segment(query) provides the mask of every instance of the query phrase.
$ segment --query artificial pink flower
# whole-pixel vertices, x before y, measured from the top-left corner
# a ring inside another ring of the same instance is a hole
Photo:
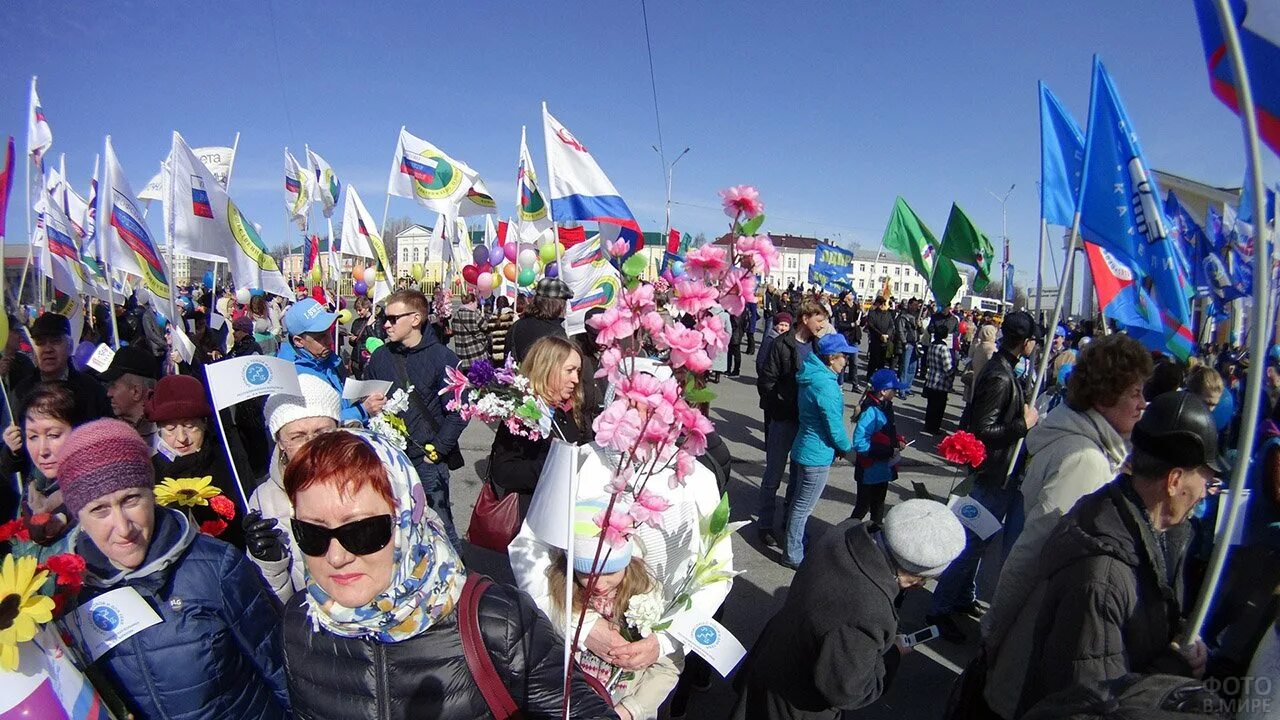
[[[681,445],[682,449],[696,456],[705,453],[708,434],[714,433],[714,425],[705,415],[681,399],[673,405],[673,411],[677,422],[681,427],[685,435],[684,441]]]
[[[641,372],[637,372],[623,378],[617,385],[617,395],[631,401],[638,407],[649,408],[654,407],[664,402],[661,382],[651,374]]]
[[[644,488],[637,496],[627,512],[637,524],[646,524],[655,529],[663,529],[663,513],[671,507],[671,503],[664,498]]]
[[[764,234],[757,236],[743,236],[738,238],[735,243],[735,248],[743,267],[763,276],[770,275],[772,268],[776,265],[778,254],[769,236]]]
[[[624,464],[624,466],[617,469],[615,473],[605,485],[605,489],[611,494],[618,494],[624,492],[627,488],[634,475],[632,469]]]
[[[706,343],[708,354],[717,354],[726,350],[729,342],[729,333],[720,317],[713,315],[707,315],[699,319],[695,327],[702,335]]]
[[[667,327],[664,336],[671,352],[670,361],[674,370],[684,366],[694,373],[704,373],[711,365],[711,360],[705,349],[702,334],[696,330],[677,325]]]
[[[658,349],[665,349],[662,339],[662,335],[666,325],[665,318],[659,313],[654,310],[643,315],[640,319],[640,326],[650,335]]]
[[[687,253],[684,266],[687,275],[694,280],[711,280],[717,277],[727,269],[728,263],[726,253],[723,248],[710,245],[705,245]]]
[[[615,345],[604,350],[601,356],[600,363],[600,367],[594,375],[595,378],[609,377],[612,382],[614,373],[622,359],[622,352],[620,348]]]
[[[680,312],[695,315],[710,308],[715,304],[718,294],[716,289],[700,282],[689,280],[680,280],[676,286],[676,295],[674,302],[676,309]]]
[[[453,393],[453,398],[452,402],[460,406],[463,402],[463,394],[466,389],[470,387],[469,380],[465,374],[454,367],[445,366],[446,380],[445,387],[440,390],[439,394],[444,395],[451,392]]]
[[[745,219],[753,218],[764,211],[764,204],[759,198],[758,190],[752,186],[738,185],[719,191],[722,201],[725,214],[732,219],[741,216]]]
[[[725,277],[721,285],[723,292],[718,301],[732,316],[740,316],[745,309],[746,304],[754,300],[756,281],[752,272],[743,268],[734,268]]]
[[[630,308],[619,305],[615,305],[604,312],[591,318],[587,321],[590,326],[597,331],[597,344],[605,346],[616,344],[619,340],[631,337],[635,332],[637,328],[635,317]]]
[[[604,446],[623,452],[628,452],[634,447],[640,436],[641,428],[641,415],[624,399],[618,399],[609,405],[596,419],[593,424],[597,442]]]
[[[622,304],[629,308],[638,316],[655,311],[656,307],[654,296],[655,289],[652,284],[644,283],[632,290],[625,291],[622,297]]]
[[[634,530],[634,526],[631,516],[619,506],[616,502],[611,512],[607,509],[598,513],[593,517],[593,521],[601,530],[604,536],[605,543],[613,549],[619,549],[625,546]],[[600,552],[602,558],[606,550],[601,547]]]
[[[684,486],[686,478],[693,472],[696,461],[693,455],[681,450],[676,455],[675,471],[668,480],[669,488],[673,489],[679,486]]]
[[[605,250],[612,256],[620,258],[625,256],[631,251],[631,247],[630,243],[623,239],[618,239],[614,240],[606,245]]]

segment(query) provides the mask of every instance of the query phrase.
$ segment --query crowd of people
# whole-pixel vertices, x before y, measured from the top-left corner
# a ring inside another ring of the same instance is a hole
[[[357,297],[344,324],[338,304],[300,290],[295,300],[184,290],[181,318],[170,321],[145,293],[118,308],[96,307],[74,347],[69,318],[46,310],[26,325],[13,316],[0,368],[13,422],[5,431],[0,470],[21,482],[0,486],[0,520],[31,519],[40,558],[75,551],[87,564],[80,608],[118,591],[134,593],[160,620],[104,650],[86,669],[111,709],[122,717],[247,718],[559,717],[568,691],[573,718],[681,716],[690,690],[705,686],[709,669],[671,629],[633,638],[624,622],[631,601],[670,589],[703,542],[699,529],[727,489],[732,459],[715,433],[684,483],[663,482],[668,522],[643,526],[603,557],[596,551],[613,458],[594,442],[598,416],[618,390],[596,376],[602,361],[594,326],[570,338],[564,328],[569,285],[548,277],[516,300],[401,289],[378,304]],[[1179,697],[1206,717],[1222,711],[1224,699],[1205,690],[1204,678],[1248,677],[1257,658],[1277,651],[1280,530],[1280,352],[1254,360],[1228,348],[1206,348],[1188,363],[1153,353],[1125,334],[1070,321],[1050,329],[1026,311],[997,316],[884,297],[872,299],[768,287],[726,324],[731,338],[695,385],[741,374],[742,353],[755,354],[765,463],[756,497],[731,496],[734,507],[755,509],[754,537],[795,573],[786,599],[736,669],[734,718],[827,718],[868,706],[886,692],[909,645],[897,624],[903,592],[935,581],[927,620],[947,642],[980,641],[981,652],[961,675],[948,712],[956,718],[1075,717],[1066,709]],[[510,359],[549,415],[550,433],[534,439],[498,424],[487,456],[474,464],[493,503],[506,503],[518,526],[506,544],[515,586],[468,571],[451,495],[451,475],[472,463],[459,444],[469,420],[443,395],[451,372]],[[894,405],[918,390],[927,401],[921,434],[935,443],[958,429],[981,440],[986,456],[953,492],[976,501],[999,522],[1002,565],[990,604],[980,602],[975,579],[993,537],[981,538],[935,497],[888,503],[908,443]],[[1217,493],[1232,463],[1252,462],[1244,538],[1233,554],[1202,640],[1180,637],[1215,540]],[[526,519],[555,440],[596,449],[582,469],[570,547],[547,542]],[[301,394],[263,397],[215,411],[206,369],[224,358],[271,354],[294,365]],[[848,520],[823,534],[807,533],[808,521],[842,459],[852,464],[857,497]],[[1250,456],[1233,457],[1248,369],[1266,372],[1265,423]],[[402,396],[403,447],[370,429],[369,421]],[[686,601],[708,617],[718,614],[733,583],[721,582],[693,592]],[[565,607],[584,619],[569,683],[564,673]],[[343,392],[347,378],[387,381],[391,389],[352,400]],[[650,347],[643,373],[670,378],[666,348]],[[96,344],[111,340],[120,345],[105,370],[87,364]],[[196,349],[190,356],[174,349],[172,322],[181,321]],[[1049,354],[1042,395],[1032,398],[1037,360]],[[657,289],[658,313],[682,322]],[[726,542],[716,567],[733,571]],[[978,638],[965,632],[980,617]]]

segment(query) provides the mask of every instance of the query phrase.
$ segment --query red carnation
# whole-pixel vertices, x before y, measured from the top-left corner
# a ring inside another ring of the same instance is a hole
[[[202,522],[200,526],[200,532],[215,537],[220,536],[227,529],[228,524],[220,519]]]
[[[958,464],[966,464],[976,468],[985,461],[986,453],[985,446],[980,440],[970,433],[965,431],[959,431],[948,436],[939,444],[938,449],[947,461]]]
[[[228,521],[234,519],[236,515],[235,504],[224,495],[218,495],[209,500],[210,507],[222,518]]]
[[[84,558],[74,553],[64,553],[50,556],[43,566],[56,575],[56,585],[67,586],[78,590],[83,583],[83,577],[86,571],[86,563]]]
[[[30,542],[31,538],[29,529],[20,517],[0,525],[0,542],[7,542],[15,538],[21,541]]]

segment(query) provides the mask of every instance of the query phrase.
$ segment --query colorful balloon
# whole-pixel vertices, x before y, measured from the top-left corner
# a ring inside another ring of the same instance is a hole
[[[544,275],[549,278],[554,278],[558,277],[558,264],[555,262],[549,262],[544,269]]]
[[[323,305],[326,301],[326,297],[324,289],[322,286],[317,285],[312,287],[311,294],[312,298]]]
[[[476,282],[477,288],[483,293],[493,289],[494,281],[494,276],[489,272],[481,272],[477,277]]]
[[[344,325],[351,323],[354,317],[352,311],[347,309],[341,309],[337,314],[338,322]]]
[[[489,256],[488,249],[482,245],[478,245],[473,248],[472,260],[474,264],[478,266],[486,262]]]
[[[477,264],[477,268],[481,274],[486,273],[492,272],[493,266],[487,261]]]
[[[236,298],[239,303],[246,304],[251,300],[251,294],[249,289],[245,288],[241,288],[236,291]]]
[[[521,268],[528,269],[533,268],[537,261],[537,252],[531,248],[525,248],[519,252],[518,259],[518,263]]]
[[[369,267],[364,270],[363,278],[367,286],[373,286],[377,281],[377,269],[374,267]]]
[[[508,262],[503,267],[502,272],[507,281],[512,282],[516,282],[518,273],[516,266],[512,263]]]
[[[462,272],[463,279],[470,284],[475,284],[480,272],[478,268],[474,265],[467,265],[463,267]]]
[[[525,287],[531,286],[535,280],[535,272],[530,268],[525,268],[519,272],[517,281],[520,286]]]
[[[371,353],[375,351],[384,344],[385,341],[375,336],[367,338],[366,343],[366,350]]]
[[[508,242],[503,246],[503,254],[507,261],[512,262],[516,261],[519,248],[518,244],[515,242]]]
[[[368,288],[366,284],[363,280],[357,280],[353,285],[353,292],[357,297],[366,295]]]
[[[495,267],[502,263],[506,259],[503,247],[495,245],[495,246],[489,249],[489,261],[491,265]]]
[[[312,268],[310,274],[310,279],[313,284],[320,284],[322,281],[322,274],[320,265],[317,262]]]
[[[540,247],[538,252],[540,260],[545,263],[549,263],[555,261],[557,256],[557,250],[556,243],[546,243]]]
[[[411,267],[411,276],[417,281],[421,281],[426,273],[422,263],[414,262]]]

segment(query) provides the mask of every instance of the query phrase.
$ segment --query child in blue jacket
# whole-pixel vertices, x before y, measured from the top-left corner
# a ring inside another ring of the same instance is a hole
[[[897,465],[904,439],[898,434],[892,401],[904,386],[894,371],[883,367],[872,375],[869,388],[861,403],[853,436],[853,446],[857,454],[855,474],[857,498],[851,517],[862,520],[870,511],[872,523],[879,524],[883,521],[888,483],[897,477]]]

